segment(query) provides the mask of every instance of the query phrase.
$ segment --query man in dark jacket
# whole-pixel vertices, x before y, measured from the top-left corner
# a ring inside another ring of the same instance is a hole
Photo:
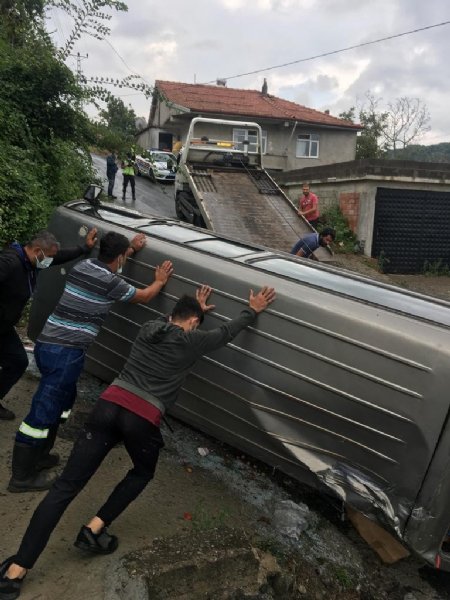
[[[1,402],[6,395],[26,370],[28,363],[27,355],[20,339],[15,330],[15,326],[19,320],[25,307],[35,288],[39,270],[52,265],[57,265],[70,261],[90,252],[97,240],[96,236],[97,230],[93,228],[86,237],[85,245],[70,249],[60,250],[58,241],[50,232],[43,230],[34,235],[32,239],[24,246],[15,241],[6,249],[0,253],[0,405],[0,419],[7,420],[15,419],[14,413],[3,406]]]
[[[265,310],[275,297],[273,288],[264,287],[256,296],[250,291],[249,305],[235,318],[218,328],[207,331],[197,330],[205,313],[215,307],[206,303],[212,290],[206,285],[197,291],[197,299],[184,295],[177,303],[169,319],[162,318],[143,325],[133,346],[128,361],[120,374],[100,397],[82,433],[75,444],[65,469],[35,511],[16,555],[4,561],[0,566],[0,598],[16,599],[19,595],[22,582],[27,570],[32,568],[48,542],[50,536],[69,504],[83,488],[94,474],[107,454],[118,442],[123,441],[134,466],[115,488],[103,506],[86,526],[82,526],[74,545],[92,554],[109,554],[117,549],[119,540],[106,529],[142,492],[153,477],[163,442],[159,427],[166,410],[175,403],[180,388],[196,361],[202,356],[227,344],[243,329],[254,322],[258,314]]]
[[[115,180],[116,174],[118,170],[117,162],[117,158],[113,150],[110,155],[107,156],[106,161],[107,166],[106,171],[108,182],[108,199],[114,199],[117,197],[113,195],[113,191]]]

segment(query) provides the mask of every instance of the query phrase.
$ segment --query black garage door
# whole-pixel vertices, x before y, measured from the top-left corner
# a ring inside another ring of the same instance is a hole
[[[400,273],[423,273],[426,262],[436,268],[437,264],[450,266],[450,193],[419,190],[377,188],[374,227],[374,236],[372,248],[372,256],[378,259],[385,272]]]

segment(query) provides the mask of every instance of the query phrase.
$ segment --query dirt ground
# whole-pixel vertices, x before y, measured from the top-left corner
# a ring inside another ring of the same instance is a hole
[[[115,484],[130,466],[123,447],[115,448],[86,488],[67,510],[35,568],[28,576],[21,597],[25,600],[52,600],[111,599],[106,580],[121,558],[130,552],[149,545],[154,538],[165,538],[184,532],[202,531],[223,526],[245,529],[255,545],[273,554],[283,567],[283,576],[274,595],[263,594],[257,599],[350,600],[445,600],[450,597],[450,576],[426,568],[412,556],[392,566],[385,566],[347,522],[341,522],[339,506],[292,480],[252,460],[172,419],[173,433],[164,430],[166,447],[162,453],[155,479],[140,497],[111,527],[111,531],[119,536],[120,544],[118,551],[109,557],[86,557],[72,545],[80,526],[92,516]],[[9,395],[7,403],[19,417],[14,422],[0,422],[0,509],[1,523],[0,554],[2,558],[14,553],[34,509],[42,497],[42,493],[10,494],[6,491],[14,432],[26,410],[36,384],[36,378],[27,373]],[[64,460],[68,455],[74,438],[103,385],[91,376],[82,375],[76,411],[57,439],[57,448]],[[309,506],[311,526],[296,540],[281,535],[273,516],[275,508],[286,499]],[[209,454],[202,457],[198,448],[208,448]]]

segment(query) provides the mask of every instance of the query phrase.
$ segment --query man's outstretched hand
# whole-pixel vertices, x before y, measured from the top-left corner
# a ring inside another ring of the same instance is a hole
[[[254,290],[250,290],[249,302],[249,306],[258,314],[266,309],[274,300],[276,296],[274,288],[265,286],[255,295],[253,291]]]
[[[156,266],[155,273],[155,281],[159,282],[165,285],[173,272],[173,266],[171,261],[167,260],[160,265]]]
[[[95,228],[90,229],[86,236],[85,241],[86,246],[91,250],[96,244],[97,242],[97,228],[93,227]]]
[[[196,292],[196,298],[200,305],[204,313],[214,309],[216,305],[208,305],[207,303],[208,299],[212,292],[212,288],[206,285],[202,285]]]

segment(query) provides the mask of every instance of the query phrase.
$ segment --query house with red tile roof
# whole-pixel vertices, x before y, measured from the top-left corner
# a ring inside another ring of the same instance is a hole
[[[148,126],[137,135],[137,142],[145,148],[171,149],[185,140],[190,122],[195,117],[200,116],[238,121],[256,122],[262,127],[264,162],[265,168],[282,171],[353,160],[355,155],[357,133],[362,127],[331,115],[269,94],[266,82],[262,90],[235,89],[220,85],[191,84],[156,80]],[[255,132],[250,129],[235,126],[221,132],[225,139],[231,139],[238,143],[247,138],[251,150]],[[207,124],[201,134],[210,136]]]

